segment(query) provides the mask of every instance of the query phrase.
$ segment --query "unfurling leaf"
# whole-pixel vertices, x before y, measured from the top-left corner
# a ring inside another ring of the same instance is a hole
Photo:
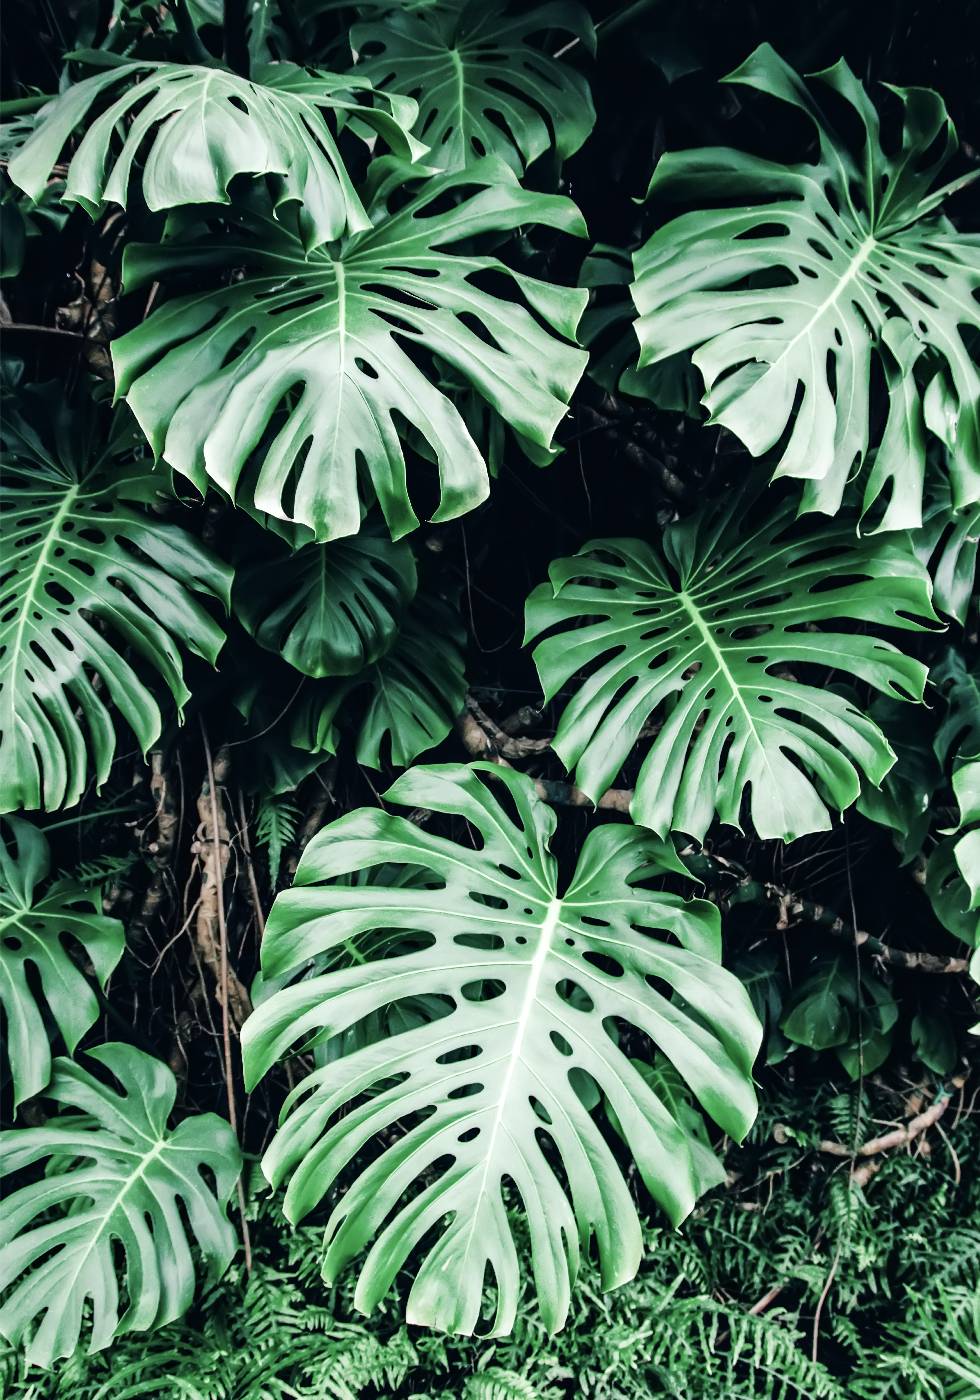
[[[303,856],[295,884],[274,905],[263,945],[264,977],[302,976],[258,1007],[242,1031],[247,1081],[252,1085],[295,1046],[321,1042],[404,1000],[435,996],[442,1012],[314,1069],[292,1093],[263,1167],[272,1184],[288,1182],[284,1209],[294,1221],[313,1211],[343,1173],[345,1187],[326,1225],[324,1276],[329,1280],[367,1247],[354,1299],[365,1312],[376,1307],[416,1244],[426,1243],[408,1302],[408,1321],[469,1334],[478,1324],[488,1270],[496,1289],[492,1332],[510,1331],[520,1296],[520,1265],[507,1204],[520,1201],[531,1237],[531,1268],[546,1326],[563,1325],[581,1257],[595,1241],[603,1288],[633,1277],[642,1251],[638,1217],[600,1115],[584,1104],[580,1083],[595,1080],[652,1195],[676,1223],[692,1209],[705,1177],[702,1147],[633,1061],[660,1053],[719,1126],[740,1140],[756,1114],[751,1071],[761,1031],[743,988],[721,965],[718,915],[714,906],[650,888],[644,881],[679,867],[673,849],[633,826],[611,825],[590,832],[564,893],[549,846],[556,822],[525,775],[479,763],[412,769],[387,792],[385,801],[466,820],[474,837],[459,843],[381,809],[353,811],[319,833]],[[415,871],[417,880],[351,884],[342,878],[388,866]],[[326,974],[303,976],[312,958],[348,946],[351,954]],[[613,1039],[612,1022],[632,1038],[632,1057]],[[368,1143],[382,1148],[371,1160],[358,1157]]]

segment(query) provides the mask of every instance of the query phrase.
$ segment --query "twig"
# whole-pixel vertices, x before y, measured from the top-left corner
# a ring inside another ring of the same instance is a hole
[[[939,1092],[929,1107],[919,1112],[905,1124],[868,1141],[854,1149],[832,1140],[822,1140],[818,1145],[818,1151],[838,1157],[869,1159],[907,1145],[939,1121],[951,1103],[954,1090],[961,1089],[966,1082],[967,1073],[955,1075]],[[851,1183],[856,1186],[864,1186],[881,1166],[881,1161],[865,1161],[863,1165],[854,1168],[851,1173]]]

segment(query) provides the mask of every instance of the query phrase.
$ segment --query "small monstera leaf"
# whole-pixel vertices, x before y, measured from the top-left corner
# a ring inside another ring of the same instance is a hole
[[[352,184],[324,112],[331,111],[342,121],[356,115],[357,124],[382,137],[398,155],[413,158],[424,149],[407,134],[418,112],[412,100],[373,93],[365,78],[308,71],[290,63],[260,64],[251,80],[215,67],[121,61],[106,53],[86,55],[109,68],[73,85],[44,110],[34,132],[8,167],[11,180],[37,201],[71,134],[87,122],[87,131],[69,161],[64,197],[96,219],[109,203],[127,207],[134,166],[142,160],[142,194],[151,211],[193,204],[229,204],[229,184],[238,175],[271,177],[276,207],[298,205],[298,228],[305,247],[318,246],[351,230],[370,228],[369,219]],[[115,98],[102,114],[88,123],[92,108],[110,93]]]
[[[0,810],[71,805],[79,799],[91,775],[99,785],[108,775],[116,745],[113,710],[131,727],[145,752],[161,732],[161,715],[156,699],[133,667],[132,654],[160,678],[180,708],[190,696],[182,672],[180,645],[214,664],[225,635],[198,598],[229,603],[231,570],[188,533],[133,504],[153,493],[145,463],[133,463],[131,437],[118,414],[106,439],[103,419],[56,408],[48,397],[23,395],[24,414],[8,409],[2,427],[4,466],[0,612]],[[51,415],[50,432],[40,433],[32,425],[45,407]]]
[[[914,542],[918,553],[929,568],[933,583],[933,600],[937,610],[965,626],[975,597],[978,545],[980,541],[980,502],[955,511],[952,506],[948,482],[938,479],[933,484],[933,490],[925,512],[922,529],[915,533]]]
[[[788,839],[830,828],[828,805],[840,812],[858,798],[861,772],[875,785],[889,772],[895,756],[878,726],[844,697],[820,684],[828,666],[896,697],[922,699],[925,667],[876,636],[819,631],[817,624],[835,619],[916,629],[934,621],[927,577],[904,535],[860,542],[850,524],[800,532],[786,504],[760,517],[750,510],[751,494],[667,528],[661,547],[631,539],[595,540],[572,559],[557,560],[527,604],[527,638],[542,637],[533,653],[547,700],[566,690],[575,675],[587,671],[561,716],[553,747],[593,801],[611,786],[642,730],[653,719],[661,724],[639,771],[631,811],[635,820],[664,836],[674,830],[702,839],[714,815],[737,827],[746,788],[752,821],[759,837]]]
[[[0,1310],[0,1335],[25,1348],[27,1363],[47,1367],[78,1349],[84,1327],[90,1326],[89,1354],[105,1348],[117,1335],[156,1328],[182,1315],[194,1300],[195,1280],[194,1243],[211,1278],[223,1273],[237,1246],[225,1209],[242,1164],[231,1126],[210,1112],[183,1120],[172,1132],[166,1126],[176,1095],[176,1081],[167,1066],[131,1046],[113,1043],[89,1051],[89,1058],[106,1067],[119,1084],[117,1091],[71,1060],[59,1059],[47,1095],[64,1108],[43,1127],[20,1128],[0,1134],[0,1162],[4,1175],[22,1172],[39,1161],[48,1163],[43,1178],[7,1193],[0,1223],[0,1288],[8,1294]]]
[[[4,1041],[13,1083],[14,1107],[40,1092],[49,1081],[51,1065],[46,1018],[50,1018],[71,1054],[99,1014],[99,1004],[88,979],[72,955],[73,946],[81,950],[100,989],[121,958],[126,943],[121,922],[102,915],[97,891],[67,879],[58,879],[41,891],[51,867],[47,840],[39,830],[18,817],[6,817],[0,824],[0,1002],[4,1018]]]
[[[584,7],[567,0],[524,8],[501,0],[449,0],[421,11],[393,11],[351,28],[351,45],[358,58],[357,70],[380,90],[401,93],[419,103],[418,135],[429,147],[428,159],[440,169],[459,169],[491,154],[502,158],[517,174],[552,147],[563,160],[579,149],[593,129],[595,113],[587,80],[532,39],[557,32],[571,34],[593,52],[596,32]]]
[[[722,147],[668,154],[658,164],[650,189],[659,193],[727,205],[682,215],[660,228],[635,257],[640,368],[690,349],[705,382],[704,406],[756,456],[778,447],[776,475],[804,478],[803,508],[835,513],[854,469],[878,448],[864,480],[864,509],[882,499],[881,530],[920,525],[928,430],[946,444],[953,501],[957,508],[980,500],[980,376],[973,352],[980,321],[980,235],[956,233],[938,207],[963,181],[929,193],[958,144],[941,98],[926,89],[893,89],[905,112],[901,151],[890,157],[880,146],[878,116],[864,89],[843,61],[814,77],[852,110],[865,135],[857,157],[833,129],[805,82],[766,44],[729,77],[801,109],[814,122],[820,142],[817,162],[788,167]],[[872,436],[872,378],[878,364],[888,385],[888,413],[881,436]]]
[[[295,669],[312,678],[354,675],[381,658],[394,642],[403,612],[414,596],[417,582],[414,556],[408,545],[364,531],[356,536],[329,544],[311,544],[294,551],[280,549],[275,556],[238,571],[235,586],[235,605],[238,616],[259,645],[282,656]]]
[[[309,688],[300,697],[291,726],[292,745],[311,752],[336,753],[340,740],[336,726],[338,716],[356,716],[356,761],[369,768],[381,769],[383,749],[394,765],[403,768],[445,739],[462,708],[466,690],[464,647],[467,637],[456,609],[440,599],[422,596],[409,611],[391,649],[375,665],[345,683]]]
[[[284,1210],[295,1221],[312,1211],[343,1173],[346,1186],[325,1228],[324,1277],[330,1281],[368,1245],[354,1299],[359,1309],[374,1309],[417,1244],[426,1248],[408,1300],[408,1321],[469,1334],[478,1325],[488,1270],[497,1289],[491,1330],[499,1335],[511,1329],[520,1297],[519,1257],[507,1206],[521,1202],[531,1240],[531,1266],[546,1327],[562,1326],[581,1258],[595,1240],[603,1288],[619,1285],[635,1275],[643,1243],[637,1214],[598,1110],[587,1109],[580,1085],[595,1080],[649,1190],[675,1223],[692,1210],[704,1168],[685,1128],[619,1044],[611,1027],[631,1028],[633,1055],[649,1059],[659,1050],[722,1129],[741,1139],[756,1113],[751,1071],[761,1032],[742,986],[721,966],[718,916],[711,905],[647,888],[642,881],[680,866],[672,849],[630,825],[603,826],[589,834],[568,888],[559,894],[556,860],[548,848],[556,822],[525,775],[479,763],[411,769],[386,793],[386,802],[466,819],[475,837],[459,843],[377,808],[350,812],[320,833],[304,853],[294,887],[276,900],[263,945],[263,973],[272,978],[304,970],[312,957],[349,946],[345,964],[278,990],[252,1014],[242,1033],[247,1081],[253,1085],[293,1046],[340,1035],[385,1007],[422,996],[445,999],[444,1012],[315,1069],[292,1093],[262,1167],[273,1184],[288,1182]],[[341,884],[341,878],[389,864],[419,872],[418,884]],[[369,1142],[382,1149],[369,1163],[359,1155]]]
[[[215,237],[188,245],[127,248],[125,274],[128,287],[194,267],[245,268],[243,277],[220,289],[177,298],[113,344],[117,382],[156,451],[203,489],[208,477],[232,495],[245,491],[258,510],[311,527],[319,542],[358,532],[362,511],[357,497],[360,459],[394,539],[419,524],[409,497],[403,442],[409,424],[426,441],[437,466],[440,490],[433,521],[449,520],[477,506],[488,494],[487,467],[458,410],[415,362],[426,351],[451,365],[517,432],[547,448],[585,365],[586,354],[557,336],[573,338],[586,293],[544,283],[511,270],[495,258],[461,249],[464,240],[534,222],[581,233],[581,218],[568,199],[523,191],[504,166],[491,160],[473,170],[432,179],[404,205],[338,248],[305,254],[299,242],[272,222],[259,223],[253,235]],[[520,300],[507,300],[482,284],[488,273],[508,281]],[[262,439],[253,475],[242,483],[247,461]],[[449,210],[430,211],[447,196],[462,196]]]

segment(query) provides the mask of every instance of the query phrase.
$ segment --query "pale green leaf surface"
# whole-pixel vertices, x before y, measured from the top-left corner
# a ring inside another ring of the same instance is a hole
[[[82,952],[99,987],[103,988],[126,947],[122,923],[101,913],[99,892],[70,879],[57,879],[43,888],[51,869],[48,843],[42,832],[20,817],[6,817],[0,824],[0,999],[4,1020],[4,1051],[12,1075],[14,1108],[46,1086],[52,1069],[45,1010],[71,1053],[99,1015],[99,1004],[89,980],[71,953],[76,945]]]
[[[547,700],[570,688],[553,746],[593,801],[611,786],[644,727],[653,719],[661,724],[640,767],[631,808],[633,819],[664,836],[675,829],[701,840],[714,816],[737,827],[746,790],[750,816],[759,837],[789,839],[830,827],[828,806],[840,813],[858,797],[861,773],[878,785],[895,760],[879,727],[846,698],[799,675],[798,667],[830,666],[893,697],[921,699],[926,673],[922,664],[875,635],[825,631],[819,625],[837,620],[915,629],[933,621],[927,577],[904,535],[861,541],[848,526],[799,530],[785,506],[760,517],[751,513],[751,497],[736,497],[665,530],[661,547],[630,539],[594,541],[573,558],[553,562],[549,582],[534,590],[527,603],[527,638],[540,638],[533,653]]]
[[[765,43],[728,80],[758,89],[807,113],[819,137],[819,158],[812,164],[785,166],[731,149],[711,148],[664,155],[656,169],[650,190],[687,201],[724,201],[726,207],[690,212],[664,224],[635,256],[640,369],[688,349],[704,379],[710,419],[732,431],[756,457],[778,447],[775,474],[806,479],[803,507],[835,514],[856,466],[871,463],[863,478],[864,509],[884,503],[877,529],[911,528],[921,524],[928,430],[945,441],[953,503],[958,508],[980,501],[980,373],[969,343],[980,327],[980,235],[956,232],[938,211],[947,191],[929,191],[958,145],[941,98],[925,88],[895,89],[904,117],[901,149],[888,155],[881,146],[878,115],[862,85],[843,61],[813,77],[851,108],[864,137],[857,156],[833,129],[810,87]],[[885,371],[889,408],[881,439],[871,436],[871,386],[876,361]]]
[[[263,945],[263,974],[272,978],[306,970],[311,958],[349,942],[360,953],[338,969],[285,987],[255,1011],[242,1032],[246,1075],[252,1085],[294,1046],[314,1035],[337,1035],[387,1006],[423,994],[449,998],[448,1013],[315,1069],[292,1093],[263,1166],[273,1184],[288,1182],[285,1211],[295,1221],[315,1208],[344,1172],[346,1185],[326,1227],[324,1273],[329,1282],[366,1247],[355,1300],[367,1312],[379,1303],[417,1242],[428,1241],[409,1296],[408,1321],[471,1333],[479,1322],[485,1272],[490,1269],[497,1289],[491,1330],[509,1331],[520,1299],[518,1254],[508,1213],[509,1180],[524,1210],[531,1241],[531,1267],[545,1324],[553,1330],[564,1323],[580,1259],[594,1237],[604,1288],[628,1281],[638,1268],[642,1240],[635,1208],[598,1118],[588,1113],[570,1078],[573,1068],[595,1080],[616,1116],[644,1183],[675,1222],[693,1208],[700,1179],[687,1132],[603,1027],[609,1017],[635,1027],[673,1065],[696,1098],[725,1131],[741,1139],[756,1113],[751,1071],[761,1032],[743,988],[721,965],[718,916],[712,905],[649,889],[640,882],[664,869],[661,843],[632,826],[604,826],[589,834],[568,887],[559,894],[555,857],[548,851],[556,820],[523,774],[485,764],[411,769],[386,793],[386,803],[466,818],[477,841],[458,843],[381,809],[352,811],[319,834],[305,852],[294,887],[276,900]],[[387,863],[413,868],[422,878],[413,886],[339,883],[339,878]],[[350,1178],[347,1166],[380,1133],[386,1148]],[[400,932],[402,951],[385,954],[388,941],[370,942],[379,929]],[[562,1162],[565,1188],[542,1147],[540,1135],[549,1137]]]
[[[582,220],[568,199],[523,191],[505,167],[490,159],[470,171],[431,179],[398,210],[385,216],[380,193],[375,204],[377,225],[334,248],[309,253],[275,223],[257,221],[252,232],[160,247],[129,246],[124,272],[129,288],[188,269],[245,270],[242,278],[225,287],[175,299],[112,344],[118,392],[124,394],[155,450],[203,489],[208,477],[233,496],[246,492],[257,509],[310,527],[319,541],[356,533],[360,525],[359,458],[394,539],[419,524],[410,499],[401,423],[410,424],[431,448],[440,486],[433,521],[449,520],[479,505],[489,490],[486,465],[457,408],[416,362],[425,351],[450,364],[517,433],[548,448],[587,358],[571,344],[587,293],[542,282],[512,270],[495,258],[460,247],[478,235],[538,223],[581,234]],[[511,285],[513,300],[485,289],[480,280],[490,272]],[[445,195],[460,197],[453,207],[433,213],[431,206]],[[387,197],[409,172],[398,171],[384,183]],[[246,463],[261,442],[258,460],[245,480]]]
[[[587,80],[572,67],[533,40],[567,34],[594,48],[594,28],[585,8],[571,0],[524,7],[487,0],[449,0],[424,12],[395,11],[353,26],[349,39],[358,59],[356,70],[382,91],[400,93],[418,102],[419,114],[415,132],[430,150],[426,160],[441,169],[458,169],[491,154],[502,158],[517,174],[552,147],[563,160],[578,150],[593,129],[595,113]]]
[[[87,1330],[89,1353],[103,1349],[120,1333],[156,1328],[180,1316],[192,1303],[198,1270],[191,1247],[195,1245],[211,1278],[223,1272],[235,1251],[236,1237],[225,1210],[241,1168],[239,1148],[229,1125],[211,1113],[184,1119],[173,1131],[166,1128],[176,1095],[176,1081],[167,1066],[133,1047],[115,1043],[88,1052],[119,1082],[117,1091],[71,1060],[58,1059],[48,1093],[63,1109],[42,1127],[19,1128],[0,1134],[0,1164],[6,1176],[40,1162],[48,1163],[44,1177],[7,1193],[0,1223],[0,1287],[7,1295],[0,1309],[0,1333],[12,1343],[25,1345],[27,1361],[45,1367],[77,1350]],[[213,1189],[202,1168],[213,1176]]]
[[[142,193],[151,211],[193,204],[229,204],[229,186],[236,175],[271,177],[276,207],[295,204],[303,243],[310,248],[371,224],[352,183],[323,112],[331,111],[342,120],[355,114],[359,123],[381,136],[398,155],[412,159],[424,149],[407,134],[417,110],[413,101],[374,93],[363,77],[312,72],[290,63],[259,64],[250,80],[217,67],[136,61],[117,63],[73,85],[43,111],[33,132],[7,170],[12,181],[37,201],[71,134],[87,122],[86,132],[69,160],[64,200],[79,204],[94,219],[111,203],[127,208],[136,162],[142,162]],[[115,97],[105,111],[89,122],[91,109],[110,93]],[[379,105],[359,101],[359,96],[375,99]]]
[[[181,648],[215,663],[225,633],[204,607],[204,600],[217,600],[227,610],[232,572],[190,533],[127,502],[153,493],[147,464],[119,462],[119,441],[112,435],[96,442],[90,456],[82,418],[61,405],[50,437],[31,426],[48,401],[41,395],[25,417],[7,407],[2,428],[4,467],[2,534],[3,571],[0,580],[0,810],[73,805],[92,777],[99,786],[107,777],[116,747],[115,715],[131,727],[144,753],[160,734],[161,714],[156,698],[132,664],[131,655],[159,677],[179,709],[190,696],[183,678]],[[99,676],[101,687],[94,687],[89,673]]]

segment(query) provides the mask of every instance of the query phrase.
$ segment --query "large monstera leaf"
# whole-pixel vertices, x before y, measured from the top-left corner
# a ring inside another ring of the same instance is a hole
[[[905,535],[859,541],[851,524],[800,531],[786,505],[759,517],[742,497],[666,529],[661,548],[632,538],[593,541],[573,558],[557,560],[527,604],[527,637],[542,637],[533,654],[548,700],[586,671],[562,713],[553,747],[594,800],[611,784],[649,722],[660,724],[639,771],[631,811],[635,820],[663,835],[674,830],[702,839],[714,815],[737,827],[744,792],[758,836],[788,840],[830,827],[827,805],[840,812],[859,796],[861,773],[877,785],[894,763],[894,754],[877,724],[822,681],[828,667],[898,698],[922,699],[925,667],[876,635],[821,631],[819,624],[838,619],[914,630],[935,621],[926,576]]]
[[[429,146],[429,160],[441,169],[458,169],[491,154],[503,159],[517,173],[553,146],[563,160],[578,150],[592,130],[595,114],[587,81],[571,67],[531,41],[555,31],[572,35],[594,50],[594,28],[585,8],[570,0],[524,8],[501,0],[446,0],[423,11],[394,11],[352,27],[351,44],[359,59],[356,70],[380,89],[404,94],[420,104],[416,134]]]
[[[877,113],[864,89],[843,61],[814,78],[849,107],[865,137],[856,157],[834,130],[810,88],[765,44],[728,79],[759,89],[807,113],[818,131],[820,156],[814,164],[785,166],[722,147],[668,154],[658,164],[650,189],[663,195],[724,205],[682,215],[661,227],[635,257],[641,368],[688,349],[704,378],[710,418],[731,430],[755,456],[779,447],[775,474],[805,479],[804,508],[835,513],[854,469],[876,449],[862,489],[865,511],[880,501],[878,529],[914,527],[920,525],[928,430],[945,444],[954,506],[980,500],[980,377],[975,357],[980,318],[980,235],[958,233],[938,210],[963,180],[931,193],[932,184],[958,147],[954,130],[939,96],[925,89],[894,89],[905,113],[901,149],[892,157],[881,146]],[[888,387],[887,415],[880,433],[872,428],[872,380],[881,372]]]
[[[310,527],[319,541],[356,533],[360,525],[359,458],[394,538],[419,524],[409,496],[403,441],[409,424],[428,446],[437,466],[440,490],[432,520],[445,521],[474,508],[488,495],[487,467],[458,410],[416,362],[424,351],[446,362],[523,437],[548,448],[587,358],[567,341],[573,338],[586,293],[543,283],[460,246],[477,236],[535,222],[581,234],[582,220],[568,199],[523,191],[504,166],[490,160],[473,170],[429,180],[406,204],[338,247],[305,254],[299,242],[270,221],[237,238],[226,235],[181,246],[129,247],[125,267],[127,287],[170,276],[184,268],[245,269],[231,285],[174,300],[112,346],[118,384],[156,451],[202,488],[209,477],[231,494],[247,492],[257,509]],[[489,273],[509,282],[518,300],[505,299],[482,283]],[[262,441],[251,475],[243,482],[247,461]],[[454,206],[432,213],[433,204],[457,196]]]
[[[370,221],[353,186],[324,113],[356,121],[384,139],[397,154],[412,159],[424,149],[407,134],[418,112],[410,99],[373,93],[366,79],[305,70],[290,63],[260,64],[250,80],[215,67],[122,61],[103,53],[86,55],[109,68],[70,87],[44,111],[34,132],[9,166],[10,179],[37,201],[72,132],[87,123],[87,131],[70,159],[63,198],[98,218],[108,203],[127,207],[134,166],[142,162],[142,194],[151,211],[193,204],[228,204],[230,182],[238,175],[270,177],[276,206],[297,204],[298,227],[305,247],[317,246],[350,231],[370,227]],[[111,94],[115,100],[90,123],[91,110]]]
[[[231,571],[191,535],[138,505],[153,489],[145,464],[126,462],[128,436],[117,421],[104,441],[101,417],[86,425],[83,417],[40,398],[30,410],[36,416],[47,402],[54,418],[50,435],[35,431],[32,418],[7,409],[3,425],[4,472],[0,584],[0,810],[71,805],[78,800],[91,776],[100,785],[107,777],[115,750],[114,711],[134,732],[144,752],[159,736],[162,721],[158,702],[133,665],[134,657],[159,677],[180,709],[189,697],[182,670],[181,647],[214,664],[225,637],[206,609],[203,600],[217,600],[228,609]]]
[[[348,813],[316,837],[302,858],[295,886],[276,900],[263,945],[263,973],[270,978],[303,973],[312,957],[350,946],[345,964],[277,991],[253,1013],[242,1032],[247,1081],[252,1085],[294,1046],[333,1038],[389,1006],[424,996],[440,998],[445,1012],[314,1069],[292,1093],[262,1167],[273,1184],[288,1182],[284,1210],[295,1221],[314,1209],[343,1172],[347,1185],[327,1223],[323,1268],[328,1281],[368,1245],[354,1300],[360,1309],[374,1309],[417,1244],[426,1246],[408,1301],[408,1321],[469,1334],[478,1325],[487,1272],[496,1286],[492,1332],[511,1329],[520,1295],[518,1252],[508,1206],[522,1204],[531,1241],[531,1268],[546,1326],[562,1326],[582,1254],[594,1239],[605,1289],[632,1278],[642,1254],[640,1222],[602,1121],[611,1113],[648,1189],[675,1223],[692,1210],[704,1168],[690,1135],[633,1060],[661,1052],[723,1130],[741,1139],[756,1113],[751,1071],[761,1032],[742,985],[721,966],[718,917],[711,905],[646,888],[644,881],[678,865],[673,850],[633,826],[605,826],[589,834],[568,888],[559,894],[556,862],[548,847],[556,822],[526,776],[480,763],[409,770],[386,794],[386,802],[466,819],[476,839],[456,842],[378,808]],[[386,865],[416,870],[418,883],[350,884],[341,879]],[[383,1149],[350,1176],[347,1169],[369,1143]],[[594,1081],[606,1107],[590,1111],[582,1088]]]
[[[354,675],[381,658],[394,642],[404,610],[414,596],[417,582],[414,555],[406,542],[394,542],[364,530],[356,536],[329,544],[312,544],[291,552],[280,549],[274,556],[237,572],[235,587],[236,610],[246,628],[261,646],[280,655],[295,669],[312,678]]]
[[[44,1127],[21,1128],[0,1134],[0,1164],[5,1175],[22,1172],[40,1161],[48,1164],[42,1179],[7,1192],[0,1224],[0,1288],[8,1292],[0,1311],[0,1333],[14,1344],[24,1344],[28,1363],[47,1367],[78,1349],[84,1328],[90,1328],[88,1352],[102,1350],[119,1334],[156,1328],[179,1317],[193,1301],[197,1271],[191,1247],[195,1245],[210,1278],[224,1272],[237,1243],[225,1210],[241,1166],[238,1145],[229,1125],[212,1113],[186,1118],[172,1131],[166,1127],[176,1096],[176,1081],[167,1066],[131,1046],[115,1043],[89,1051],[89,1058],[104,1066],[120,1085],[117,1091],[71,1060],[59,1059],[47,1095],[63,1107]]]
[[[125,941],[122,923],[101,913],[98,891],[68,879],[58,879],[42,889],[50,869],[50,854],[45,836],[27,821],[11,816],[0,822],[0,1000],[4,1021],[4,1044],[13,1083],[14,1107],[40,1092],[50,1079],[51,1065],[46,1017],[50,1018],[71,1054],[99,1014],[99,1002],[71,950],[74,945],[81,951],[101,989],[123,954]]]

